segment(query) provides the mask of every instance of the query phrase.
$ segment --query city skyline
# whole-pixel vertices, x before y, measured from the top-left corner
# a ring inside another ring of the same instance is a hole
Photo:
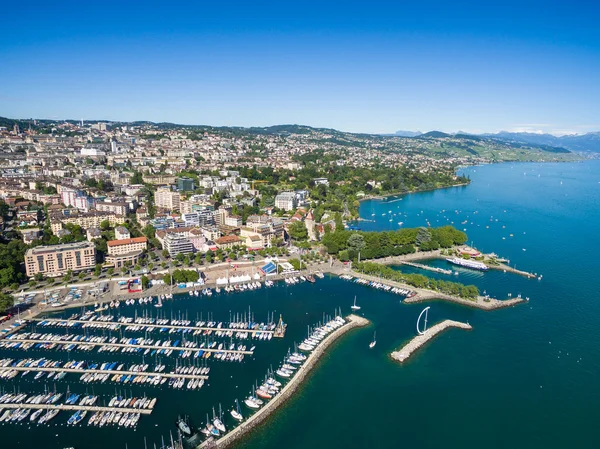
[[[60,10],[35,1],[25,21],[10,21],[0,32],[0,55],[4,66],[0,74],[0,115],[14,118],[83,119],[122,121],[144,120],[192,125],[261,127],[282,124],[298,124],[351,132],[384,133],[406,130],[483,133],[503,131],[563,134],[581,134],[600,129],[597,74],[600,67],[600,33],[593,23],[599,8],[586,2],[566,7],[557,2],[519,4],[505,1],[501,8],[465,3],[457,7],[440,3],[401,6],[376,3],[366,9],[357,3],[348,3],[343,7],[305,3],[303,7],[231,4],[227,10],[215,5],[190,6],[177,3],[167,9],[150,4],[98,8],[83,4]],[[19,14],[16,5],[7,5],[7,13]]]

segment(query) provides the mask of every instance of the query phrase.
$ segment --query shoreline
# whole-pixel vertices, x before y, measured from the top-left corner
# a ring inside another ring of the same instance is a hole
[[[364,327],[370,323],[367,319],[352,314],[346,317],[348,323],[336,330],[324,339],[321,343],[309,356],[306,361],[299,369],[295,376],[286,384],[278,395],[272,399],[263,407],[239,425],[218,440],[208,439],[196,447],[197,449],[206,448],[224,448],[232,445],[248,433],[254,430],[263,424],[269,416],[288,400],[300,386],[321,358],[327,348],[350,330],[360,327]]]
[[[424,192],[428,192],[445,189],[457,187],[462,187],[470,185],[470,183],[459,183],[461,184],[456,184],[445,186],[414,190],[414,191],[405,192],[391,193],[383,195],[374,195],[370,196],[364,195],[366,196],[358,200],[359,202],[371,200],[384,200],[388,198]]]
[[[472,330],[472,326],[469,324],[447,319],[426,330],[424,334],[421,334],[414,337],[397,351],[393,351],[390,355],[392,359],[401,363],[407,360],[413,354],[428,342],[433,339],[441,333],[453,327],[468,330]]]

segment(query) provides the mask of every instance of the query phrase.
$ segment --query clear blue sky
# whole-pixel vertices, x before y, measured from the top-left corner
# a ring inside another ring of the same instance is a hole
[[[558,133],[600,130],[600,6],[591,1],[520,1],[486,2],[436,1],[290,2],[182,2],[173,0],[166,2],[50,2],[4,2],[0,30],[0,116],[16,117],[167,121],[188,124],[255,126],[294,123],[360,132],[393,132],[400,129],[484,132],[503,130],[544,131]]]

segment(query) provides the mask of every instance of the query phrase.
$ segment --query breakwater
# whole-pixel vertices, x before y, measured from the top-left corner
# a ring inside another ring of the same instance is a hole
[[[435,300],[443,300],[452,302],[467,306],[484,310],[493,310],[506,307],[510,307],[526,300],[520,297],[504,300],[500,300],[493,298],[480,296],[476,298],[470,299],[426,289],[418,288],[398,282],[361,273],[356,271],[352,271],[347,274],[360,278],[398,288],[407,289],[417,294],[404,299],[403,302],[407,304]]]
[[[512,306],[525,301],[525,299],[519,297],[503,300],[499,300],[494,298],[479,296],[473,299],[468,299],[442,293],[421,289],[413,289],[418,293],[414,297],[406,298],[403,302],[407,304],[416,303],[434,300],[444,300],[479,309],[488,311]]]
[[[326,337],[310,355],[294,376],[283,388],[280,393],[271,400],[263,407],[241,424],[223,437],[217,440],[210,438],[198,446],[198,449],[203,448],[217,448],[222,449],[229,446],[262,423],[267,419],[270,414],[291,397],[330,345],[341,336],[353,328],[365,326],[370,323],[367,319],[354,315],[350,315],[346,317],[347,323]]]
[[[429,329],[424,334],[416,336],[412,339],[399,350],[391,353],[392,359],[402,362],[409,358],[412,354],[430,340],[432,339],[445,330],[453,327],[462,329],[471,330],[472,326],[466,323],[450,320],[446,320],[435,325]]]

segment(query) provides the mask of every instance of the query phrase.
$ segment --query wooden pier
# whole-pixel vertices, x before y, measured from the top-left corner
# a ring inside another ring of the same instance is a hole
[[[412,267],[430,271],[449,275],[453,274],[452,270],[440,268],[418,263],[406,261],[401,261],[400,264],[410,266]]]
[[[199,352],[201,351],[205,353],[225,353],[249,355],[253,355],[253,351],[229,350],[229,349],[185,347],[163,346],[137,344],[125,343],[94,342],[80,341],[66,341],[43,339],[12,339],[11,342],[16,343],[31,343],[54,344],[58,346],[67,346],[71,345],[93,347],[98,346],[122,348],[150,349],[163,350]],[[13,349],[9,347],[5,347],[5,349]]]
[[[6,367],[0,368],[0,372],[13,370],[23,372],[27,371],[32,372],[61,372],[83,374],[90,373],[94,374],[123,375],[128,376],[155,377],[174,378],[178,379],[182,378],[187,379],[200,379],[207,380],[209,376],[205,375],[182,374],[172,373],[161,373],[155,372],[135,371],[111,370],[72,368],[46,367],[16,367],[8,366]]]
[[[0,409],[30,409],[37,410],[41,409],[50,410],[73,411],[104,412],[138,413],[145,415],[150,415],[154,409],[115,407],[91,406],[87,406],[64,404],[38,404],[16,403],[11,403],[9,404],[0,404]]]
[[[43,318],[35,318],[30,321],[47,322],[57,325],[60,323],[74,323],[83,324],[82,328],[91,327],[84,324],[98,324],[98,329],[102,329],[104,326],[108,327],[113,325],[117,325],[125,328],[133,326],[137,326],[155,329],[155,328],[174,329],[181,331],[187,330],[192,331],[232,332],[234,333],[238,332],[254,334],[258,333],[265,334],[275,334],[274,330],[247,329],[225,328],[209,327],[187,326],[148,324],[126,323],[115,321],[84,320]],[[69,328],[68,326],[58,326],[60,327]]]

